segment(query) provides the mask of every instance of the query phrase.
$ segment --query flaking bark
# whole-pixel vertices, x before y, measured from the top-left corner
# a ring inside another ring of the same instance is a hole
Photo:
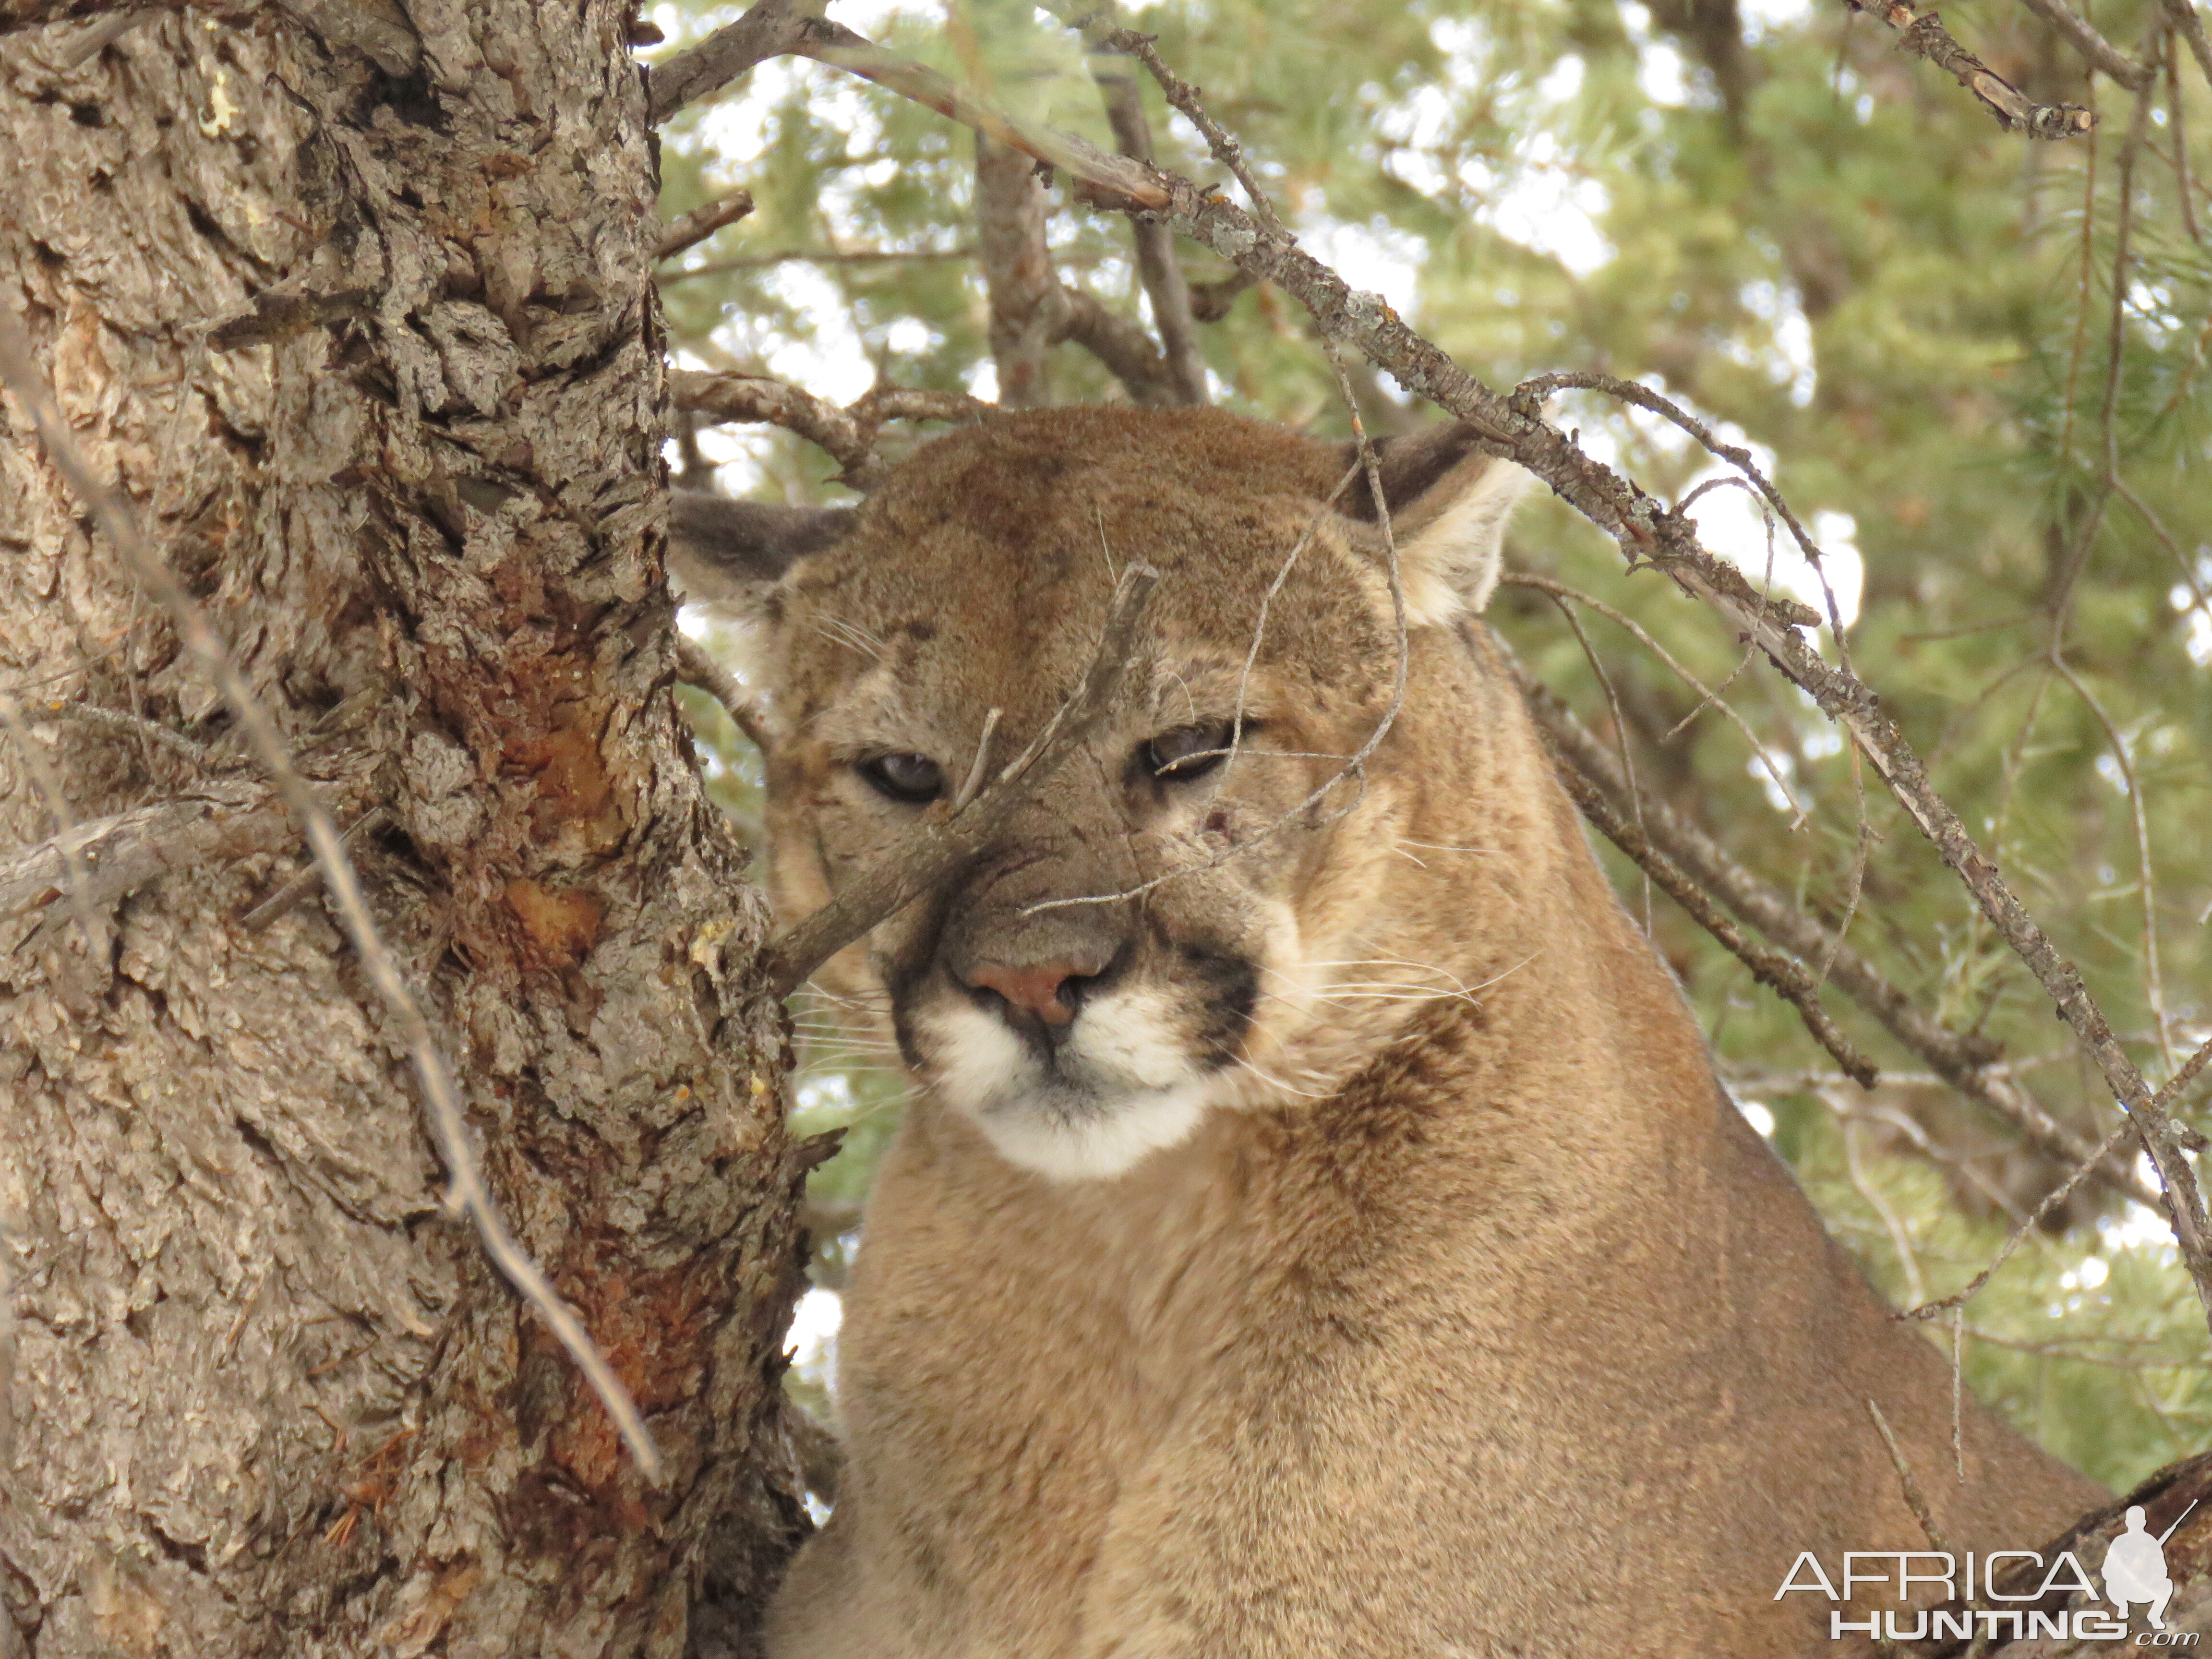
[[[749,969],[766,924],[731,839],[701,796],[665,688],[674,668],[659,565],[661,348],[647,274],[657,232],[642,86],[625,49],[626,5],[411,7],[421,70],[404,82],[278,10],[250,32],[162,12],[70,68],[68,27],[14,34],[0,58],[0,304],[21,308],[74,431],[212,615],[342,823],[382,805],[392,821],[357,851],[381,925],[440,1018],[500,1200],[647,1412],[673,1475],[658,1492],[640,1483],[574,1370],[438,1206],[439,1178],[399,1053],[318,902],[252,934],[235,920],[296,867],[293,848],[177,869],[111,908],[112,956],[88,961],[67,919],[0,921],[0,1211],[16,1313],[0,1559],[8,1625],[40,1654],[679,1653],[729,1649],[802,1522],[777,1414],[781,1332],[798,1279],[793,1200],[804,1160],[781,1129],[781,1027]],[[191,731],[215,708],[8,406],[0,483],[0,670],[81,823],[210,792],[188,754],[86,721],[40,719],[40,699],[82,699]],[[52,836],[13,748],[0,753],[0,865]],[[281,284],[310,323],[227,352],[206,337]]]

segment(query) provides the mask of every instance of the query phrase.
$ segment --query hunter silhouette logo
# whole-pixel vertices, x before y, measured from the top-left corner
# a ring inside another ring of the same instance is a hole
[[[2107,1599],[2117,1607],[2120,1619],[2128,1619],[2132,1604],[2144,1604],[2153,1629],[2164,1630],[2163,1613],[2174,1589],[2166,1571],[2162,1547],[2197,1504],[2193,1501],[2163,1534],[2154,1536],[2147,1532],[2144,1509],[2131,1505],[2125,1513],[2125,1530],[2115,1537],[2106,1555],[2103,1575]]]
[[[2039,1552],[2008,1550],[1959,1555],[1935,1550],[1846,1552],[1840,1573],[1832,1577],[1814,1552],[1801,1552],[1774,1596],[1810,1592],[1837,1604],[1828,1618],[1831,1641],[1858,1634],[1888,1642],[1984,1638],[1986,1642],[2032,1640],[2118,1640],[2127,1637],[2132,1608],[2144,1607],[2151,1631],[2134,1638],[2136,1646],[2194,1647],[2198,1633],[2168,1631],[2163,1616],[2175,1589],[2167,1572],[2163,1547],[2197,1504],[2193,1500],[2161,1534],[2148,1533],[2143,1507],[2130,1506],[2103,1560],[2104,1601],[2115,1611],[2103,1611],[2095,1583],[2072,1551],[2061,1551],[2047,1561]],[[2063,1590],[2079,1593],[2090,1605],[2045,1612],[2033,1606]],[[1922,1605],[1889,1608],[1867,1605],[1886,1600]]]

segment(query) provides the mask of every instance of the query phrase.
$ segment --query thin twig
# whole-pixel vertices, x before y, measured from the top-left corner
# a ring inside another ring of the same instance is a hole
[[[321,878],[319,868],[312,862],[279,885],[272,893],[239,918],[239,926],[248,933],[258,933],[291,910],[314,889]],[[344,832],[341,842],[349,847],[390,820],[390,810],[380,805],[361,814]]]
[[[1810,812],[1798,799],[1783,772],[1743,717],[1719,693],[1709,688],[1632,617],[1601,599],[1549,578],[1527,573],[1504,572],[1499,577],[1501,584],[1524,586],[1545,592],[1564,605],[1569,599],[1603,615],[1638,639],[1673,672],[1700,695],[1700,706],[1716,706],[1744,737],[1760,763],[1790,805],[1795,817],[1792,829],[1805,823]]]
[[[200,766],[209,766],[216,759],[216,751],[203,743],[161,723],[137,714],[79,701],[55,701],[39,705],[36,718],[63,720],[100,727],[111,732],[151,741]]]
[[[823,449],[842,466],[842,482],[864,492],[878,486],[890,470],[874,451],[877,433],[891,418],[972,422],[994,411],[991,405],[958,393],[890,386],[877,387],[844,409],[783,382],[756,376],[676,370],[669,376],[672,399],[678,408],[721,421],[775,424],[796,433]]]
[[[952,799],[951,810],[956,815],[965,809],[979,793],[985,777],[994,738],[1004,710],[994,706],[988,713],[969,774]]]
[[[2052,652],[2052,665],[2085,705],[2102,729],[2123,781],[2130,808],[2137,857],[2142,914],[2146,990],[2160,1055],[2170,1068],[2175,1062],[2161,963],[2155,879],[2146,805],[2129,745],[2103,704],[2061,652]]]
[[[707,693],[720,704],[753,745],[765,754],[769,747],[765,721],[759,706],[737,676],[714,658],[704,647],[679,631],[675,637],[678,674],[684,681]]]
[[[1793,1006],[1808,1033],[1859,1086],[1872,1089],[1879,1080],[1878,1072],[1833,1023],[1819,1002],[1817,982],[1802,965],[1753,940],[1714,905],[1702,889],[1649,839],[1641,828],[1618,813],[1597,787],[1569,765],[1558,769],[1563,784],[1585,817],[1711,936],[1745,964],[1755,979]]]
[[[655,260],[665,260],[701,242],[730,223],[735,222],[751,213],[755,204],[750,191],[739,188],[686,212],[664,227],[653,254]]]
[[[65,870],[67,896],[83,943],[88,963],[96,967],[106,957],[106,927],[90,900],[90,879],[72,814],[60,785],[22,718],[20,707],[15,697],[0,692],[0,725],[14,740],[20,763],[53,823],[54,840],[48,844],[56,848]]]
[[[72,884],[64,860],[73,848],[88,870],[82,890],[88,902],[98,908],[112,904],[165,876],[182,872],[217,859],[233,860],[294,845],[296,836],[283,810],[272,804],[255,805],[258,790],[242,793],[218,785],[214,793],[191,799],[165,800],[74,826],[68,835],[33,848],[0,868],[0,920],[23,914],[69,890]]]
[[[1802,961],[1827,961],[1831,980],[1951,1086],[1983,1106],[2069,1165],[2087,1158],[2090,1145],[2051,1116],[2014,1079],[2019,1067],[2002,1065],[1997,1051],[1983,1040],[1951,1032],[1925,1013],[1856,951],[1784,896],[1747,871],[1698,827],[1684,818],[1663,799],[1648,796],[1641,801],[1641,821],[1650,837],[1699,885],[1741,918]],[[1615,801],[1630,801],[1632,787],[1606,744],[1514,657],[1504,658],[1533,715],[1559,757]],[[2101,1184],[2134,1200],[2156,1208],[2157,1199],[2123,1166],[2108,1164],[2097,1171]]]
[[[0,307],[0,375],[29,415],[51,461],[142,586],[166,611],[186,653],[216,689],[313,848],[342,926],[409,1050],[450,1186],[448,1203],[473,1220],[487,1255],[553,1332],[586,1376],[647,1480],[659,1479],[658,1448],[628,1391],[575,1316],[508,1228],[480,1172],[454,1078],[427,1018],[374,923],[335,825],[312,784],[296,769],[282,733],[255,696],[219,635],[141,532],[128,502],[95,477],[74,443],[15,313]]]
[[[1085,741],[1108,712],[1133,653],[1139,624],[1160,575],[1149,565],[1125,566],[1112,598],[1095,656],[1079,690],[1059,708],[1034,741],[963,808],[926,816],[897,847],[848,882],[829,903],[779,933],[764,952],[769,984],[778,998],[791,994],[825,962],[979,853],[1028,796],[1031,782],[1044,781]]]
[[[2077,1165],[2061,1185],[2050,1192],[2030,1215],[2008,1236],[1995,1259],[1960,1290],[1936,1300],[1926,1302],[1891,1316],[1898,1320],[1930,1320],[1941,1313],[1960,1308],[1984,1287],[2026,1239],[2033,1234],[2046,1216],[2061,1204],[2133,1133],[2134,1125],[2125,1120],[2113,1127],[2091,1157]]]
[[[1887,1449],[1907,1504],[1931,1547],[1939,1553],[1950,1555],[1950,1547],[1877,1403],[1870,1397],[1865,1401],[1868,1412]]]

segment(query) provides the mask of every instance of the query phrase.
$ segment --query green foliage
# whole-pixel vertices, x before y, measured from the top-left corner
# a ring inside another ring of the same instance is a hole
[[[1380,8],[1285,0],[1194,0],[1136,17],[1243,145],[1304,240],[1494,386],[1552,368],[1597,368],[1659,386],[1753,449],[1827,550],[1855,670],[1884,696],[1949,799],[2087,982],[2154,1081],[2212,1030],[2208,754],[2212,754],[2212,496],[2201,483],[2212,420],[2203,369],[2212,325],[2207,88],[2185,56],[2179,110],[2161,76],[2136,144],[2131,96],[2097,82],[2026,10],[1985,0],[1944,13],[1967,46],[2039,99],[2097,106],[2094,139],[2042,145],[2000,131],[1970,95],[1837,0],[1775,0],[1717,30],[1711,9],[1581,0],[1440,0]],[[1869,776],[1863,882],[1855,765],[1819,714],[1654,572],[1625,573],[1613,544],[1555,501],[1524,515],[1514,558],[1626,611],[1736,707],[1809,815],[1797,824],[1740,733],[1608,621],[1583,618],[1610,692],[1555,607],[1528,589],[1507,590],[1492,617],[1524,659],[1632,756],[1640,779],[1717,833],[1741,861],[1834,921],[1928,1012],[2000,1044],[2049,1112],[2096,1138],[2115,1111],[2094,1073],[2071,1060],[2043,993]],[[971,143],[942,118],[819,65],[777,62],[670,127],[663,159],[668,216],[742,183],[759,209],[686,256],[662,290],[677,352],[694,363],[775,374],[842,402],[882,381],[990,392],[982,281],[973,259]],[[1871,1098],[1839,1082],[1791,1015],[1662,898],[1648,902],[1653,936],[1682,977],[1740,1097],[1756,1101],[1838,1232],[1893,1297],[1938,1296],[1965,1284],[2063,1170],[1915,1075],[1918,1066],[1833,993],[1829,1005],[1895,1079]],[[2148,1218],[2085,1189],[1967,1307],[1968,1379],[2069,1458],[2118,1483],[2203,1442],[2204,1316]],[[1103,144],[1108,135],[1073,37],[1011,0],[954,0],[950,10],[841,8],[848,24]],[[1296,305],[1261,288],[1203,332],[1223,404],[1334,434],[1350,429],[1327,364]],[[1575,392],[1554,410],[1653,492],[1674,497],[1725,471],[1663,422]],[[800,1085],[805,1121],[859,1126],[823,1186],[856,1196],[895,1115],[897,1085],[831,1048]],[[702,434],[726,488],[796,501],[838,500],[828,461],[787,434],[754,428]],[[1126,223],[1055,196],[1050,240],[1062,277],[1140,317]],[[1738,489],[1698,498],[1708,544],[1802,595],[1819,584]],[[1201,179],[1223,175],[1147,87],[1162,161]],[[2155,49],[2151,0],[2108,0],[2094,21],[2125,51]],[[1052,366],[1061,400],[1121,396],[1109,375],[1071,344]],[[706,734],[720,791],[747,813],[756,784],[726,735]],[[731,8],[662,4],[653,16],[679,45],[737,15]],[[1362,413],[1385,431],[1422,417],[1370,375]],[[743,264],[788,252],[953,256]],[[1183,250],[1194,283],[1229,274],[1206,253]],[[1644,915],[1642,879],[1615,862],[1625,901]]]

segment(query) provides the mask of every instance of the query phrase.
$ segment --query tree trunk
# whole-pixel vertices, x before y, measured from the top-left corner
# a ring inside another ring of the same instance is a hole
[[[767,924],[733,841],[701,793],[672,698],[672,610],[661,573],[663,352],[649,281],[655,169],[623,3],[416,3],[409,9],[303,3],[231,19],[166,11],[24,29],[0,44],[0,304],[21,310],[79,443],[208,609],[343,825],[385,808],[352,842],[381,925],[441,1027],[501,1203],[645,1409],[670,1470],[646,1486],[574,1367],[440,1204],[440,1178],[402,1052],[317,895],[253,929],[240,916],[301,867],[296,836],[224,734],[221,708],[42,454],[13,400],[0,467],[0,888],[59,827],[159,805],[151,883],[103,842],[78,874],[136,889],[0,915],[0,1268],[14,1275],[13,1437],[0,1452],[0,1653],[648,1655],[743,1650],[745,1623],[804,1523],[780,1416],[781,1335],[799,1278],[794,1200],[807,1155],[783,1133],[781,1017],[750,971]],[[77,704],[138,716],[206,743],[206,753],[74,714]],[[253,325],[207,335],[276,289]]]

